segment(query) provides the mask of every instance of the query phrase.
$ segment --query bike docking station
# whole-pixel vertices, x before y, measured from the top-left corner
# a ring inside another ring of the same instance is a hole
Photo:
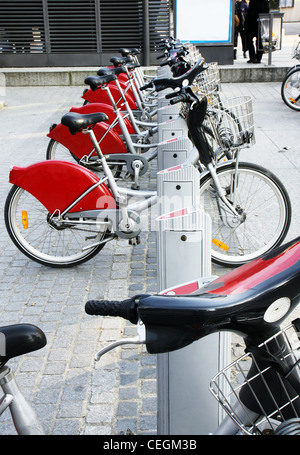
[[[159,127],[158,128],[157,166],[158,170],[167,169],[183,163],[193,148],[193,144],[188,137],[188,131],[185,119],[180,114],[180,105],[170,105],[165,95],[170,91],[166,90],[159,93],[157,117]],[[160,77],[171,75],[168,67],[162,67],[157,69]]]
[[[174,162],[174,154],[178,153],[175,141],[163,145],[158,151],[157,191],[158,197],[158,215],[156,219],[157,241],[158,281],[158,293],[173,295],[194,293],[214,278],[211,271],[211,219],[204,211],[200,203],[200,173],[193,165],[183,163],[188,151],[183,149],[177,158],[177,162],[181,159],[181,163],[169,168],[162,168],[163,164]],[[210,380],[216,372],[230,363],[231,338],[229,333],[218,333],[197,341],[186,347],[176,351],[157,355],[157,434],[166,435],[207,435],[215,430],[224,417],[224,413],[209,391]],[[184,138],[180,138],[177,145],[183,147]],[[184,146],[191,147],[188,138]],[[164,129],[166,124],[161,124],[158,129]]]

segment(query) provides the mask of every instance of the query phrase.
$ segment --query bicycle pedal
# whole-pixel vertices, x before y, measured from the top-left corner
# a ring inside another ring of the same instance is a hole
[[[139,185],[135,183],[134,182],[131,186],[131,189],[134,190],[139,190],[140,189],[140,185]]]
[[[140,244],[140,238],[138,235],[137,237],[129,239],[129,244],[135,246]]]

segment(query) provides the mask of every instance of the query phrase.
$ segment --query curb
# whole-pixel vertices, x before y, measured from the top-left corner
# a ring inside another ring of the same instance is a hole
[[[80,68],[31,68],[21,69],[17,68],[3,69],[2,72],[5,76],[7,87],[42,86],[84,86],[84,80],[88,75],[97,73],[98,67]],[[258,67],[245,68],[247,67],[220,66],[221,83],[240,82],[278,82],[282,80],[287,70],[290,66],[289,65],[277,66],[268,66],[262,65]],[[155,76],[157,71],[157,67],[145,67],[144,70],[145,74]]]

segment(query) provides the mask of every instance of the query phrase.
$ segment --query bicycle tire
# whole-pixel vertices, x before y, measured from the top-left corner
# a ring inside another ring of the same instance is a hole
[[[216,191],[210,174],[204,175],[200,181],[200,199],[205,212],[210,215],[212,222],[212,248],[211,253],[213,262],[220,265],[234,267],[242,265],[261,256],[281,244],[288,232],[291,220],[291,203],[286,189],[277,177],[268,170],[256,164],[241,162],[239,166],[238,181],[236,186],[238,191],[235,192],[236,201],[235,208],[243,216],[243,221],[235,227],[227,227],[222,219]],[[222,187],[228,191],[229,186],[235,171],[235,162],[230,161],[216,168],[217,174]],[[268,223],[266,224],[266,213],[268,217]],[[230,200],[232,195],[226,196]]]
[[[103,248],[105,244],[99,244],[82,252],[82,247],[92,243],[103,240],[107,233],[106,229],[101,232],[96,230],[95,227],[89,226],[80,227],[72,226],[59,229],[54,229],[49,222],[49,213],[46,209],[36,198],[26,191],[18,186],[14,185],[8,194],[4,209],[5,222],[7,231],[13,242],[21,252],[31,259],[41,264],[51,267],[57,267],[62,268],[75,266],[87,261],[96,255]],[[24,224],[28,222],[28,226]]]
[[[91,160],[87,165],[84,161],[80,161],[79,158],[74,155],[71,151],[54,139],[50,139],[47,147],[46,154],[46,160],[59,160],[75,162],[78,164],[91,170],[94,172],[102,172],[102,166],[96,163],[94,165]],[[122,172],[123,166],[120,164],[109,164],[111,170],[113,174],[114,178],[119,178]]]
[[[282,99],[287,106],[293,110],[300,111],[300,65],[288,71],[281,85],[281,95]]]

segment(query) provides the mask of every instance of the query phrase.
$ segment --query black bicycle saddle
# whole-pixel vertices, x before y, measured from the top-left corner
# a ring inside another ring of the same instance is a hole
[[[112,57],[110,60],[111,64],[112,62],[115,67],[121,66],[127,63],[131,63],[132,62],[132,58],[130,57]]]
[[[85,84],[89,85],[92,90],[94,91],[98,89],[98,88],[107,84],[110,82],[115,81],[117,78],[117,76],[111,72],[107,74],[102,76],[89,76],[84,80]]]
[[[85,129],[93,127],[96,123],[108,120],[108,116],[104,113],[99,112],[95,113],[84,114],[73,112],[69,112],[63,116],[61,120],[61,123],[69,128],[71,134],[75,134]]]
[[[137,55],[141,53],[141,50],[137,48],[120,48],[119,51],[123,57],[128,57],[130,55]]]
[[[45,346],[47,342],[46,337],[42,330],[35,326],[30,324],[17,324],[1,327],[0,328],[0,363],[5,363],[12,358],[40,349]]]
[[[120,66],[121,67],[111,68],[107,67],[101,68],[97,71],[98,76],[104,76],[112,74],[116,75],[116,76],[123,73],[126,73],[126,69],[124,67]]]

